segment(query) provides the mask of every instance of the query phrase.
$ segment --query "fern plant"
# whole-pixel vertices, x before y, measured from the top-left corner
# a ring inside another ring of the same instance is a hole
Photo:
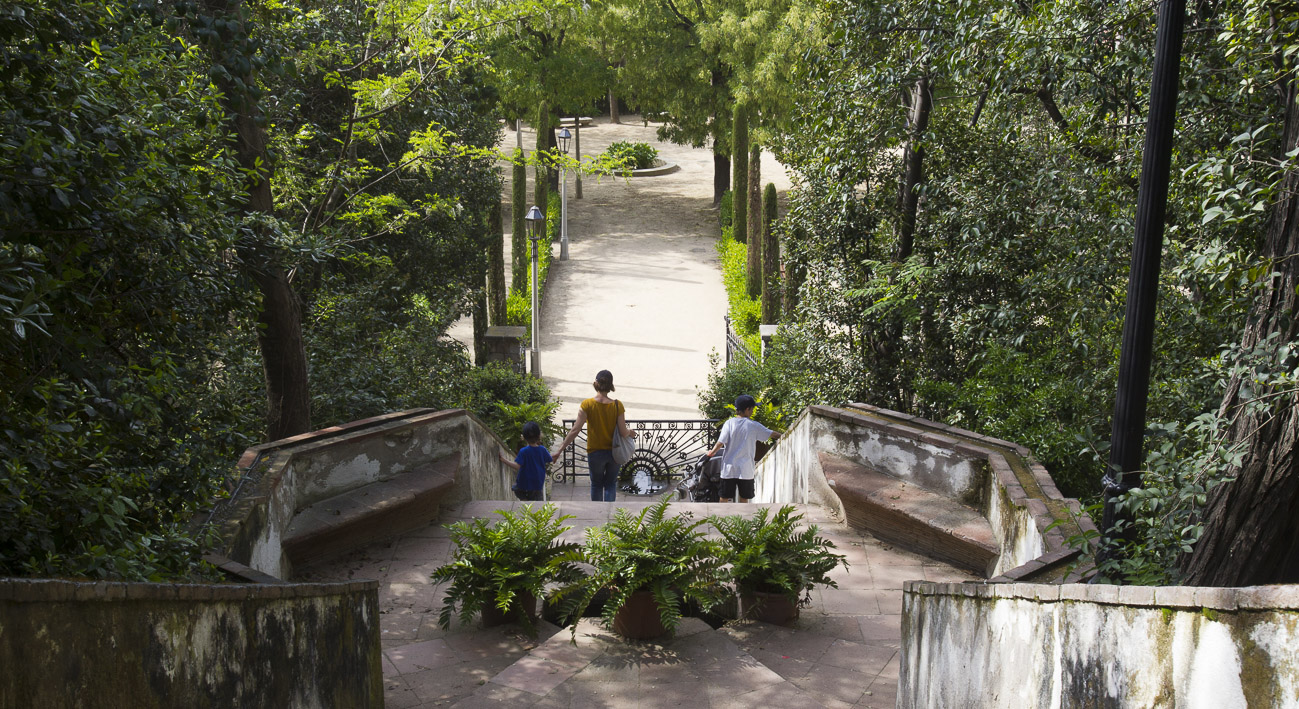
[[[561,534],[571,528],[561,525],[573,515],[556,516],[556,506],[547,504],[538,508],[524,504],[515,511],[496,510],[501,519],[493,524],[487,517],[457,522],[449,526],[452,541],[456,547],[452,560],[434,571],[430,577],[435,583],[450,582],[439,616],[439,626],[448,630],[455,614],[466,624],[489,603],[507,614],[518,609],[519,603],[530,594],[531,598],[544,598],[547,586],[553,583],[573,584],[584,576],[577,564],[582,561],[581,544],[557,541]],[[518,613],[520,620],[529,634],[536,635],[535,622],[530,613]]]
[[[819,529],[814,524],[799,530],[803,515],[787,504],[773,514],[770,508],[761,508],[752,516],[713,516],[707,519],[723,537],[723,559],[731,565],[730,575],[740,593],[757,591],[783,594],[800,607],[806,607],[811,601],[811,591],[814,586],[821,585],[837,588],[837,583],[827,575],[841,564],[847,566],[846,557],[832,552],[835,544],[819,536]]]
[[[564,433],[564,429],[554,421],[555,414],[559,407],[559,401],[525,402],[515,405],[500,403],[496,405],[497,411],[493,413],[488,422],[493,430],[516,451],[524,444],[521,433],[523,425],[529,421],[536,421],[541,427],[543,444]]]
[[[700,529],[704,522],[693,518],[692,513],[669,514],[669,496],[665,495],[655,504],[634,515],[625,509],[616,510],[611,520],[603,526],[588,529],[584,550],[587,563],[595,567],[591,574],[556,591],[553,598],[561,601],[559,608],[573,623],[574,638],[576,634],[576,620],[583,615],[598,592],[607,588],[609,595],[602,612],[602,623],[612,629],[616,613],[636,591],[649,591],[655,599],[663,627],[672,634],[682,619],[681,604],[687,600],[696,601],[704,611],[714,607],[728,595],[724,582],[725,577],[716,543],[708,540]]]

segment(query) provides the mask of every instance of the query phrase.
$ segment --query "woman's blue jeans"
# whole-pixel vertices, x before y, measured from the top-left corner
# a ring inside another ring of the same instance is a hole
[[[615,502],[619,477],[620,467],[614,462],[612,450],[598,450],[588,452],[588,462],[591,484],[591,501]]]

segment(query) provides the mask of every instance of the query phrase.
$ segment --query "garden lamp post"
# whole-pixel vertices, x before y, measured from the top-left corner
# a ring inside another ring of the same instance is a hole
[[[541,238],[545,228],[545,217],[537,206],[533,205],[525,216],[532,253],[532,300],[530,321],[531,331],[530,368],[533,376],[540,379],[539,336],[540,315],[538,304],[538,243]]]
[[[567,171],[565,167],[561,166],[562,175],[561,180],[561,203],[560,236],[561,245],[560,256],[561,262],[569,259],[569,245],[567,225],[567,196],[566,183]],[[559,150],[566,157],[568,153],[569,142],[572,136],[569,130],[565,127],[560,130],[557,137]]]

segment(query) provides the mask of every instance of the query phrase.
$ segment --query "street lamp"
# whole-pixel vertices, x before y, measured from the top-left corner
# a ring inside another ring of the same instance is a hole
[[[569,257],[569,243],[567,225],[567,194],[566,185],[567,169],[561,166],[562,173],[561,184],[561,205],[560,238],[561,244],[560,261],[566,261]],[[561,153],[567,157],[569,142],[572,136],[569,130],[565,127],[558,132],[558,146]]]
[[[531,339],[531,359],[530,368],[534,377],[541,378],[540,368],[539,345],[540,316],[538,304],[538,242],[541,238],[545,229],[545,218],[540,209],[535,205],[530,208],[525,217],[532,253],[532,272]]]

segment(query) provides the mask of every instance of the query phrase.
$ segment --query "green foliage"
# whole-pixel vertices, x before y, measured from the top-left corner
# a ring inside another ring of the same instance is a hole
[[[486,517],[460,521],[448,526],[455,550],[450,561],[430,574],[432,582],[448,584],[439,614],[439,626],[448,630],[457,613],[462,623],[468,624],[489,603],[505,613],[516,609],[516,602],[524,593],[543,600],[549,584],[573,584],[583,577],[578,565],[581,560],[581,544],[559,542],[560,535],[572,527],[560,526],[573,515],[556,516],[556,507],[549,503],[537,508],[525,503],[513,511],[497,510],[501,518],[493,524]],[[518,613],[519,618],[528,632],[536,636],[535,621],[526,613]]]
[[[724,228],[722,239],[717,242],[716,247],[721,263],[723,283],[728,295],[728,314],[736,331],[755,355],[761,351],[761,343],[759,327],[761,323],[761,303],[759,299],[749,297],[747,289],[747,245],[736,241],[732,236],[733,230]]]
[[[734,400],[744,394],[758,396],[769,388],[770,384],[768,373],[761,364],[752,364],[740,357],[726,366],[720,366],[720,359],[716,353],[712,353],[709,358],[711,370],[708,379],[707,387],[699,391],[697,396],[699,409],[706,418],[725,419],[731,415]]]
[[[634,515],[625,508],[616,509],[610,521],[601,526],[588,529],[584,549],[585,561],[594,567],[590,575],[557,590],[554,595],[566,617],[574,620],[582,615],[598,592],[607,588],[610,596],[604,605],[602,619],[606,627],[611,627],[617,610],[638,590],[650,591],[657,602],[663,626],[673,633],[682,618],[681,602],[696,601],[706,611],[725,598],[723,563],[717,554],[717,545],[707,539],[700,528],[704,520],[695,520],[690,512],[668,515],[670,497],[666,495],[657,502]]]
[[[724,229],[732,226],[733,210],[732,201],[733,203],[733,192],[727,189],[722,196],[719,205],[719,224]]]
[[[618,161],[632,169],[645,169],[654,166],[658,156],[658,150],[647,143],[639,142],[634,143],[623,141],[618,141],[611,144],[604,155],[609,159]]]
[[[555,420],[555,415],[559,407],[559,401],[527,402],[516,405],[497,403],[497,414],[487,421],[498,436],[517,451],[526,444],[522,436],[522,427],[530,421],[539,423],[542,435],[541,441],[544,446],[566,432]]]
[[[551,204],[546,214],[546,234],[536,243],[538,264],[537,273],[537,294],[538,302],[544,302],[544,292],[552,259],[552,244],[559,239],[561,205],[557,201]],[[512,290],[507,299],[507,309],[506,322],[510,325],[518,325],[529,327],[529,337],[531,332],[532,271],[531,262],[531,245],[529,245],[525,290]]]
[[[770,508],[761,508],[752,516],[712,516],[707,519],[722,535],[725,561],[730,565],[730,576],[741,593],[756,591],[783,594],[802,608],[811,604],[811,589],[820,584],[837,589],[837,584],[828,574],[841,565],[847,566],[846,557],[832,552],[834,543],[820,536],[816,524],[799,529],[803,516],[793,506],[785,505],[773,514]]]

